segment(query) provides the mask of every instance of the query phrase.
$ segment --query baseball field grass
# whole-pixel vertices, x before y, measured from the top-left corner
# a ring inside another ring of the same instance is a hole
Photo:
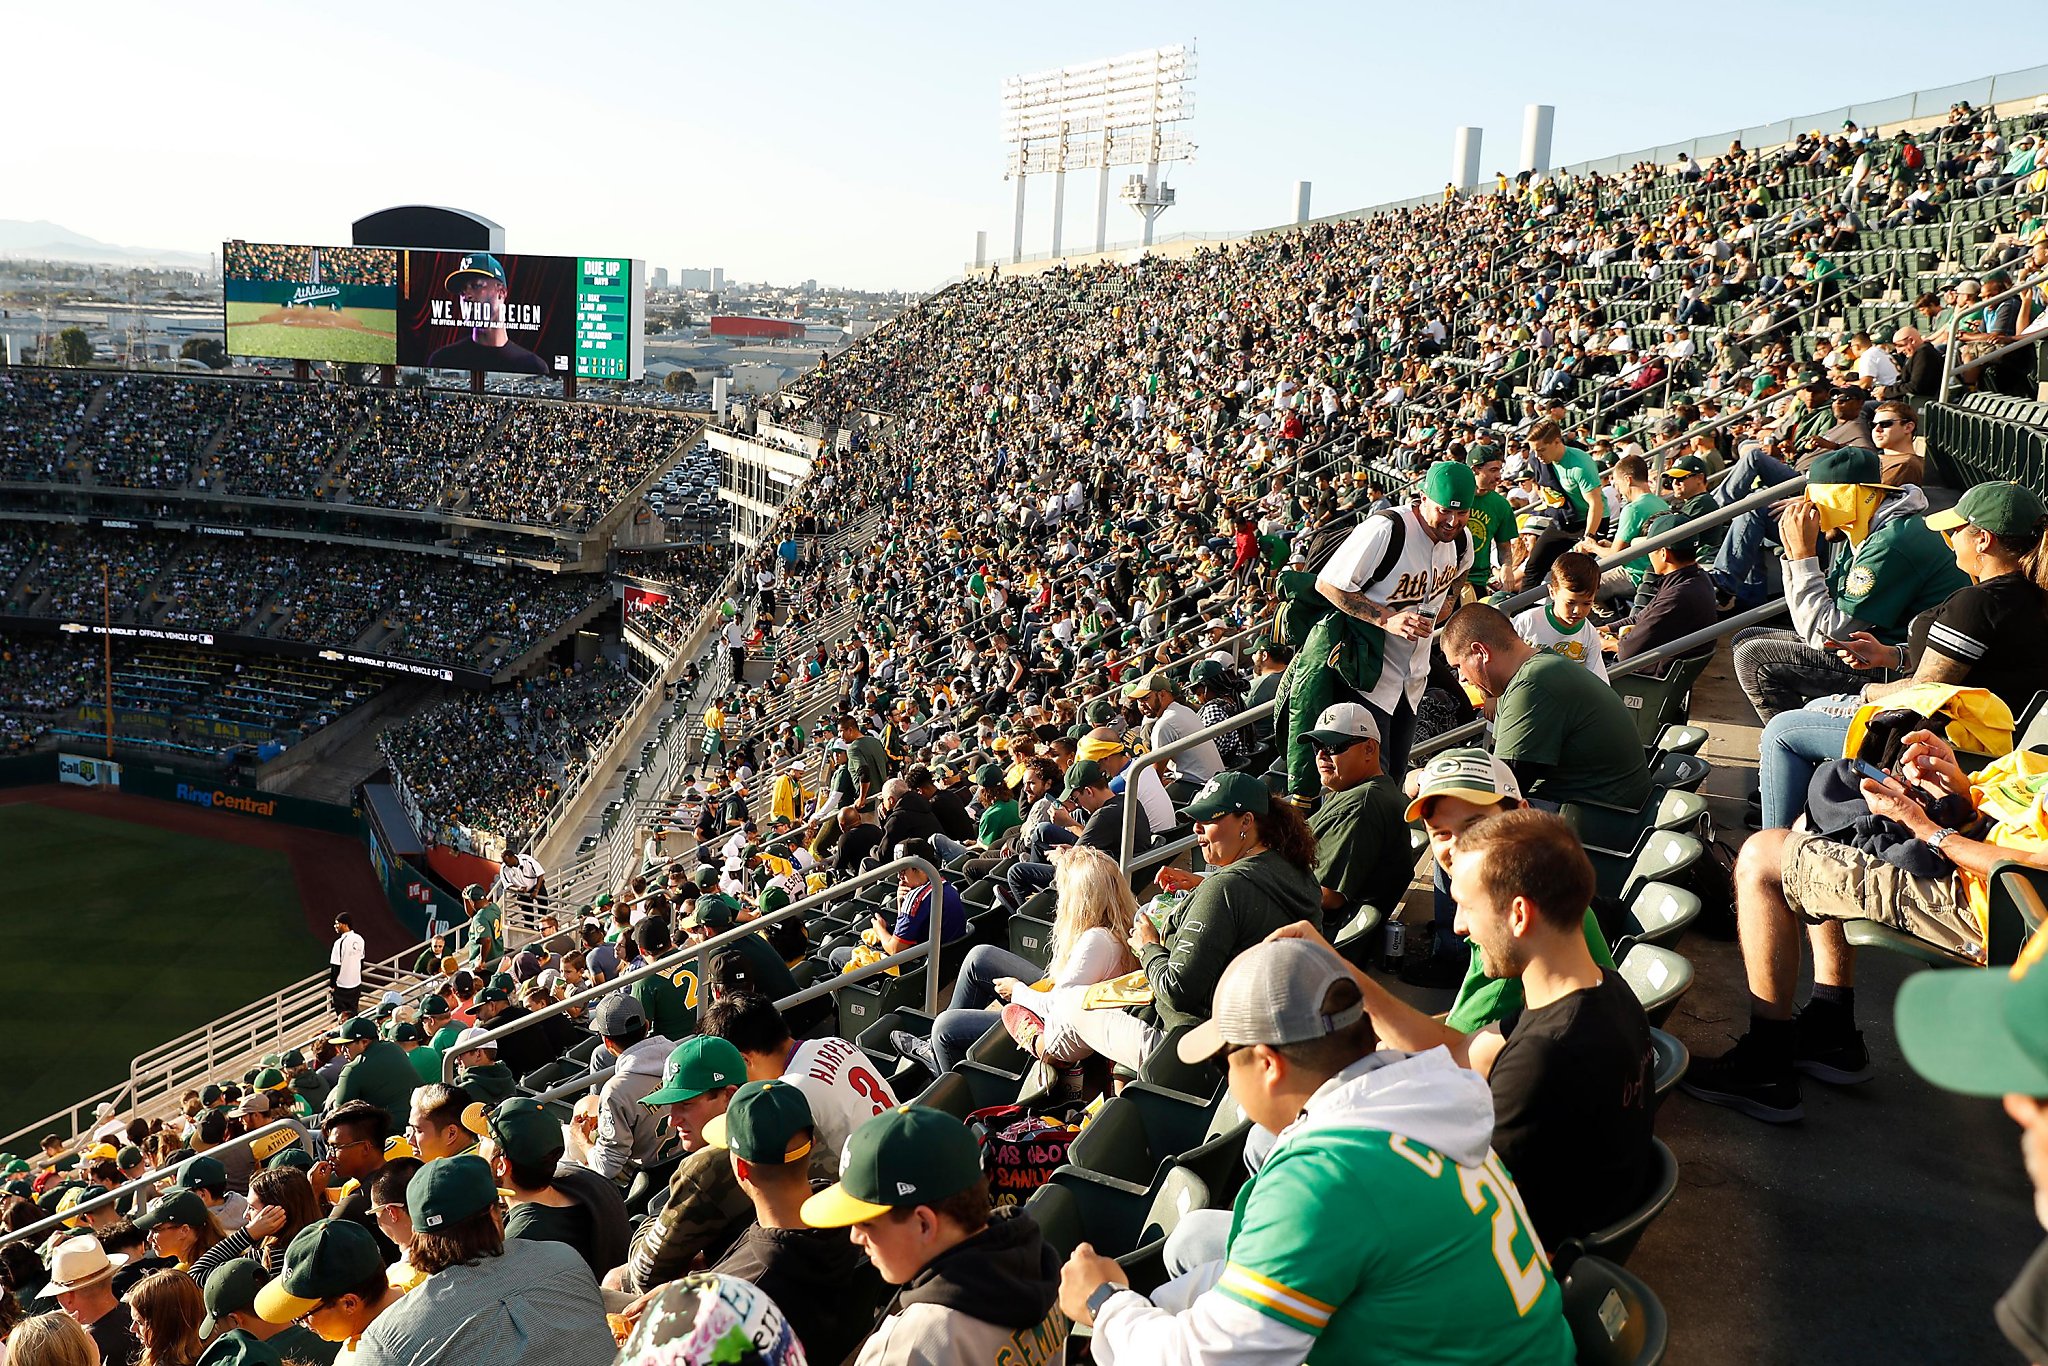
[[[285,310],[272,303],[233,301],[226,303],[229,351],[237,355],[308,359],[385,365],[396,361],[396,309],[345,308],[338,310],[310,309]],[[276,321],[291,316],[293,321]]]
[[[0,1135],[126,1078],[133,1056],[324,967],[327,953],[306,927],[288,855],[32,803],[0,806],[0,978],[7,1026],[0,1034]]]

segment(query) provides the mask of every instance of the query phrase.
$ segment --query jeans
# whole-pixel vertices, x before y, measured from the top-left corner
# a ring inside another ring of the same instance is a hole
[[[1799,709],[1815,699],[1859,690],[1868,679],[1865,674],[1840,662],[1835,656],[1805,643],[1796,631],[1759,627],[1740,632],[1734,639],[1733,658],[1737,679],[1761,720],[1767,723],[1781,713]]]
[[[1049,863],[1048,851],[1055,846],[1072,844],[1078,841],[1079,833],[1048,820],[1035,823],[1025,835],[1019,854],[1022,861],[1037,863]]]
[[[1034,894],[1052,886],[1055,873],[1052,863],[1021,860],[1005,876],[1005,884],[1020,904]]]
[[[1818,766],[1843,756],[1844,743],[1857,699],[1852,695],[1825,697],[1802,708],[1778,713],[1765,726],[1760,743],[1759,772],[1763,829],[1788,829],[1804,810],[1811,779]]]
[[[1730,525],[1712,564],[1715,576],[1723,588],[1746,602],[1760,602],[1767,592],[1762,561],[1765,544],[1776,544],[1776,525],[1767,508],[1756,508],[1740,515]],[[1793,466],[1753,450],[1743,455],[1712,495],[1717,507],[1726,507],[1740,498],[1795,477],[1798,472]]]
[[[950,1070],[964,1060],[967,1052],[1001,1017],[985,1008],[997,1000],[993,985],[997,978],[1009,977],[1028,984],[1038,982],[1044,970],[1029,960],[998,946],[986,944],[974,947],[963,960],[956,980],[951,1007],[937,1015],[930,1036],[936,1060],[941,1070]]]
[[[930,842],[942,861],[949,864],[963,861],[975,852],[973,848],[942,833],[936,832],[930,836]]]

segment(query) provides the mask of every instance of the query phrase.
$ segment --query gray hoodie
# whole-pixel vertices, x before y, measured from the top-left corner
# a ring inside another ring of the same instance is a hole
[[[1837,605],[1821,558],[1787,561],[1785,573],[1785,587],[1794,627],[1806,644],[1823,650],[1822,640],[1843,638],[1864,627]],[[1908,486],[1884,498],[1871,515],[1870,537],[1891,522],[1925,515],[1929,503],[1920,486]],[[1844,541],[1836,543],[1833,554],[1853,556],[1860,550]]]
[[[633,1044],[617,1056],[612,1077],[602,1085],[596,1137],[591,1148],[589,1167],[608,1179],[623,1180],[654,1164],[665,1137],[661,1130],[662,1114],[640,1103],[643,1098],[658,1089],[666,1059],[676,1044],[658,1033]]]

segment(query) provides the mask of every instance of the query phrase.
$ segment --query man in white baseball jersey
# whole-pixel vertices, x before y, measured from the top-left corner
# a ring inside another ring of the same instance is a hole
[[[1414,737],[1415,714],[1430,672],[1430,639],[1446,606],[1469,571],[1473,553],[1466,526],[1476,495],[1476,477],[1466,465],[1444,460],[1427,471],[1419,502],[1370,516],[1360,523],[1317,572],[1316,590],[1333,608],[1309,632],[1284,682],[1284,734],[1279,736],[1290,798],[1306,805],[1322,788],[1306,733],[1332,702],[1356,700],[1367,706],[1378,720],[1387,772],[1403,772]]]

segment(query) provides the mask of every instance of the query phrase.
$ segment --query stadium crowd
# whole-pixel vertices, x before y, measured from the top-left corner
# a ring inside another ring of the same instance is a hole
[[[1567,1304],[1603,1233],[1652,1199],[1668,1156],[1652,1133],[1664,1066],[1649,1006],[1618,967],[1602,811],[1642,833],[1660,812],[1654,754],[1600,666],[1691,636],[1762,580],[1794,625],[1737,638],[1735,667],[1765,726],[1757,819],[1730,891],[1755,1003],[1743,1042],[1686,1073],[1691,1094],[1778,1123],[1798,1119],[1801,1077],[1847,1086],[1868,1079],[1840,922],[1866,918],[1971,963],[1988,962],[1985,884],[2002,856],[2048,873],[2039,765],[2006,753],[2048,662],[2048,512],[2034,489],[1987,481],[1934,513],[1911,444],[1910,357],[1830,331],[1819,311],[1854,283],[1829,253],[1857,196],[1923,170],[1995,195],[2009,183],[1940,138],[1916,168],[1896,140],[1848,127],[1839,136],[1616,178],[1562,177],[1170,259],[965,282],[916,308],[797,387],[800,417],[889,412],[888,427],[816,476],[817,513],[865,534],[836,554],[765,554],[718,647],[839,694],[821,726],[741,686],[705,713],[705,761],[633,875],[570,918],[522,862],[465,891],[462,935],[423,954],[416,982],[364,1011],[361,940],[336,923],[332,1027],[196,1094],[167,1122],[103,1115],[79,1147],[0,1161],[9,1230],[82,1209],[35,1254],[0,1255],[0,1284],[61,1309],[18,1322],[6,1342],[22,1365],[208,1351],[251,1363],[345,1343],[352,1366],[443,1359],[545,1364],[766,1359],[911,1363],[1073,1360],[1081,1324],[1096,1362],[1572,1361],[1631,1311],[1620,1295]],[[430,829],[529,829],[639,684],[602,662],[467,699],[391,731],[386,748]],[[2039,1146],[2043,975],[1959,971],[1902,1030],[1915,1065],[1956,1088],[2000,1094]],[[850,1041],[773,1006],[800,983],[932,944],[974,941],[950,961],[951,1008],[928,1025]],[[1720,339],[1710,370],[1674,331],[1659,381],[1639,386],[1636,326],[1744,257],[1756,282],[1703,305],[1718,325],[1772,298],[1764,332]],[[851,916],[766,921],[806,892],[903,856],[946,867],[941,887],[915,867]],[[1999,1313],[2024,1351],[2048,1340],[2048,1261],[2037,1257]],[[1806,489],[1730,524],[1707,567],[1697,521],[1797,472]],[[1366,965],[1381,955],[1416,983],[1457,989],[1441,1018],[1404,1003]],[[2015,333],[1959,301],[1926,344],[1965,347]],[[1389,940],[1419,861],[1435,889],[1405,965]],[[563,1114],[520,1093],[553,1083],[580,1042],[591,1089]],[[1117,858],[1187,832],[1202,857],[1132,879]],[[1428,733],[1483,713],[1491,738],[1414,760]],[[232,1135],[289,1113],[261,1168]],[[1033,1109],[966,1124],[972,1100],[1028,1096]],[[1513,618],[1487,599],[1542,584],[1550,601]],[[97,1212],[83,1202],[136,1178],[162,1186]],[[509,943],[506,904],[559,919]],[[1023,922],[1046,927],[1038,958],[1006,948]],[[1597,562],[1655,536],[1638,573]],[[1274,718],[1193,738],[1270,699]],[[1800,941],[1811,941],[1815,987],[1799,1008]],[[673,952],[721,934],[708,964]],[[1163,773],[1136,761],[1186,740]]]
[[[387,248],[315,247],[257,243],[236,240],[225,244],[222,270],[225,278],[273,283],[302,283],[311,281],[313,252],[319,251],[321,283],[394,286],[397,282],[397,252]]]

